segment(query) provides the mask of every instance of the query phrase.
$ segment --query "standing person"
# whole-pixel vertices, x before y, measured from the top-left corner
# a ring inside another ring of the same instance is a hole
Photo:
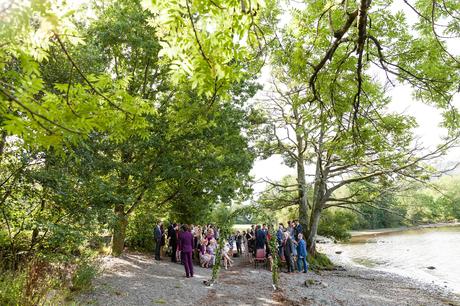
[[[284,225],[281,223],[279,223],[279,227],[277,232],[276,235],[278,246],[278,254],[281,259],[282,255],[282,251],[283,245],[282,246],[283,239],[284,233],[283,235]]]
[[[296,220],[293,220],[291,224],[292,229],[290,233],[292,248],[292,252],[291,256],[294,264],[295,262],[296,264],[298,256],[297,251],[297,247],[298,243],[297,242],[296,223],[297,225]],[[295,271],[295,268],[292,269]]]
[[[165,235],[165,231],[164,229],[163,222],[160,226],[161,233],[160,246],[160,257],[161,255],[165,256],[164,251],[164,247],[166,243]]]
[[[246,231],[244,231],[242,232],[243,246],[244,250],[243,253],[245,258],[249,258],[248,255],[248,240],[247,236]]]
[[[266,225],[267,224],[263,224],[262,227],[262,231],[266,232],[264,233],[267,234],[268,233],[268,229]]]
[[[304,235],[303,234],[303,230],[302,225],[298,222],[300,221],[296,220],[296,227],[297,239],[299,239],[298,236],[300,234]]]
[[[155,249],[155,258],[156,260],[160,260],[160,252],[161,246],[162,230],[161,232],[162,221],[158,221],[156,226],[154,230]]]
[[[184,264],[187,279],[188,278],[193,276],[192,251],[193,251],[193,236],[191,232],[190,233],[190,229],[187,225],[183,225],[182,228],[182,232],[180,233],[179,240],[179,246]]]
[[[290,238],[293,238],[294,236],[293,222],[289,221],[288,222],[288,226],[286,230],[287,231],[289,232],[290,236]]]
[[[259,249],[264,249],[266,242],[266,235],[265,231],[260,228],[260,225],[257,225],[256,230],[256,250]]]
[[[242,241],[243,237],[242,236],[240,232],[241,231],[237,231],[236,236],[236,242],[237,252],[239,256],[242,255],[242,247],[241,249]]]
[[[200,243],[202,239],[202,231],[201,226],[197,226],[193,234],[194,238],[194,246],[193,244],[194,251],[193,255],[197,258],[195,258],[198,262],[200,258],[199,254],[200,248]]]
[[[252,263],[252,255],[254,251],[254,243],[253,245],[254,239],[250,229],[249,228],[246,234],[246,238],[248,246],[247,250],[248,256],[249,261]]]
[[[301,263],[302,261],[304,271],[303,272],[303,273],[307,273],[308,269],[308,264],[306,260],[307,256],[306,243],[304,239],[303,238],[303,234],[301,233],[299,233],[298,238],[299,239],[297,247],[298,254],[297,265],[298,271],[301,272]]]
[[[253,225],[251,225],[251,228],[250,233],[252,237],[255,237],[255,226]]]
[[[292,256],[292,240],[291,240],[289,232],[285,232],[284,235],[283,246],[284,250],[284,254],[287,266],[287,273],[295,272],[294,271],[294,264]]]
[[[236,240],[236,234],[234,235],[229,235],[228,240],[229,250],[231,250],[233,255],[233,248],[234,243]]]
[[[293,223],[294,234],[294,238],[297,242],[298,240],[298,236],[301,232],[302,234],[302,227],[299,223],[298,220],[294,220]]]
[[[176,236],[177,224],[175,223],[168,229],[169,244],[171,247],[171,261],[173,262],[177,262],[177,253],[176,255],[177,247],[177,234]]]

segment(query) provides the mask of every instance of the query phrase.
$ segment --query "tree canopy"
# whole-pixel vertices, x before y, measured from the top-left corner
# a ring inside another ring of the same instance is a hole
[[[227,208],[251,200],[251,169],[255,160],[280,153],[286,165],[296,169],[296,175],[268,185],[262,196],[240,211],[258,212],[272,221],[273,212],[289,208],[298,216],[314,255],[316,234],[339,235],[348,227],[395,226],[410,220],[418,222],[459,220],[457,194],[450,186],[441,197],[417,189],[430,185],[434,175],[442,173],[431,163],[458,144],[459,126],[458,94],[460,81],[460,56],[453,47],[460,34],[460,2],[455,0],[373,1],[180,0],[175,1],[141,0],[84,1],[77,3],[53,0],[10,1],[0,5],[0,256],[5,269],[18,270],[21,264],[39,256],[76,257],[89,247],[110,241],[113,254],[122,254],[125,243],[132,248],[151,249],[151,231],[157,219],[201,224],[231,211]],[[413,115],[390,111],[392,103],[407,103],[388,93],[396,86],[410,87],[415,101],[433,106],[444,116],[441,125],[447,136],[434,148],[424,148],[413,134],[418,122]],[[400,191],[411,192],[412,199],[402,198]]]

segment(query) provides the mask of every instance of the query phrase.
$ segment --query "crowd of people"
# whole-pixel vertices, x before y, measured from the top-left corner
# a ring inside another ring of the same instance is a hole
[[[162,221],[158,222],[154,230],[155,248],[155,259],[160,260],[163,246],[172,262],[183,263],[187,277],[193,277],[193,262],[204,268],[209,268],[222,263],[225,269],[233,266],[233,257],[242,257],[251,263],[255,260],[260,260],[262,255],[268,262],[271,271],[273,263],[272,251],[269,243],[272,233],[276,235],[277,252],[281,262],[286,264],[286,272],[291,273],[295,271],[295,263],[297,263],[297,270],[304,273],[308,271],[306,242],[303,238],[302,227],[297,220],[289,221],[286,228],[281,222],[275,234],[270,227],[265,224],[259,225],[253,225],[245,231],[237,231],[227,237],[220,237],[219,228],[211,224],[203,226],[171,223],[165,232]],[[219,239],[223,239],[223,247],[219,255],[217,252]]]

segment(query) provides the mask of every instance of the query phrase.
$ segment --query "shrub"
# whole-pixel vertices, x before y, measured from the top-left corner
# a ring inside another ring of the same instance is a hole
[[[23,300],[23,292],[25,284],[26,276],[26,272],[17,273],[5,272],[0,275],[0,305],[18,305],[19,301]]]
[[[36,259],[32,261],[22,268],[15,271],[5,271],[0,279],[0,305],[37,305],[42,304],[50,290],[55,286],[56,280],[56,275],[48,262]]]
[[[333,211],[329,210],[325,210],[322,215],[319,225],[318,232],[321,235],[332,238],[336,240],[343,241],[348,241],[351,237],[348,231],[352,228],[352,226],[356,220],[356,216],[352,213],[347,211],[336,209],[338,210]]]
[[[317,252],[316,253],[314,257],[310,254],[308,254],[307,259],[307,260],[309,264],[309,268],[313,270],[330,270],[334,268],[334,265],[330,259],[324,254]]]
[[[82,262],[78,267],[74,273],[72,277],[72,284],[71,291],[80,291],[82,292],[90,290],[92,286],[92,282],[98,272],[95,266],[87,262]]]

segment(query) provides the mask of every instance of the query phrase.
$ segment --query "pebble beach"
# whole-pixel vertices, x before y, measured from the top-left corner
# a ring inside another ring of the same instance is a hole
[[[202,283],[211,277],[211,270],[195,266],[195,277],[185,279],[183,265],[172,263],[166,258],[158,263],[151,255],[128,253],[120,257],[108,256],[101,258],[101,272],[95,280],[93,288],[90,292],[79,296],[73,302],[80,305],[281,305],[460,305],[460,296],[430,284],[423,284],[411,279],[388,273],[354,267],[346,267],[333,271],[327,271],[303,273],[281,273],[280,288],[274,291],[271,280],[271,272],[262,266],[257,268],[240,258],[236,259],[235,265],[227,270],[222,269],[218,282],[211,287],[206,286]]]

